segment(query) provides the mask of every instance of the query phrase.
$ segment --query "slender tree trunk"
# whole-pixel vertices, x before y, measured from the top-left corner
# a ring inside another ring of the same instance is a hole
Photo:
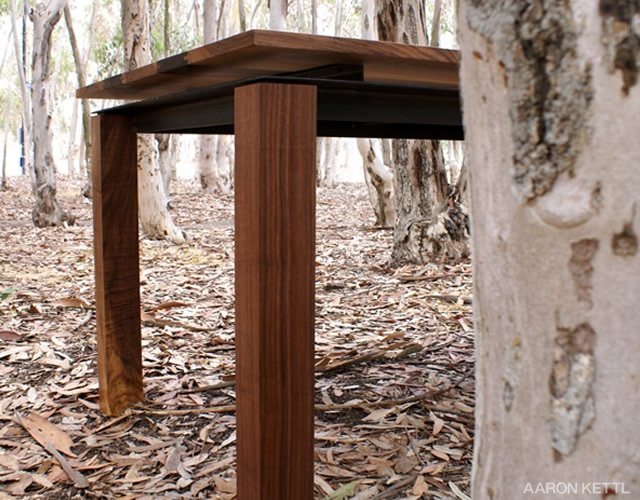
[[[18,36],[19,32],[17,26],[18,15],[16,9],[14,0],[9,0],[11,14],[12,32],[14,47],[14,51],[16,58],[16,65],[20,83],[20,87],[22,106],[22,142],[24,149],[24,157],[23,172],[28,171],[33,183],[34,178],[33,169],[33,158],[31,150],[31,141],[32,135],[31,131],[32,125],[32,113],[27,84],[26,69],[24,62],[27,55],[23,53]]]
[[[393,227],[395,220],[393,177],[390,165],[390,158],[385,157],[383,145],[385,141],[377,139],[358,139],[357,142],[359,151],[362,157],[365,182],[368,189],[369,198],[376,218],[376,226],[383,227]],[[362,0],[362,39],[374,40],[378,38],[375,24],[375,0]]]
[[[171,183],[175,169],[175,157],[172,153],[173,149],[171,145],[174,140],[170,134],[155,134],[155,139],[157,144],[158,154],[158,159],[164,192],[169,204]],[[171,30],[172,22],[171,17],[170,0],[164,0],[163,7],[163,17],[164,57],[171,55]]]
[[[78,113],[78,103],[74,101],[72,105],[73,106],[72,113],[71,121],[69,127],[69,139],[67,149],[67,165],[69,176],[74,179],[77,177],[77,173],[75,169],[75,142],[77,129]]]
[[[639,216],[640,152],[636,145],[640,121],[640,89],[637,82],[640,53],[637,25],[640,8],[637,2],[554,2],[510,0],[496,2],[460,1],[461,71],[465,126],[470,168],[474,258],[474,309],[476,329],[477,388],[476,435],[472,484],[473,498],[498,500],[520,498],[640,498],[640,434],[637,429],[640,412],[640,307],[640,255],[638,251]]]
[[[274,30],[281,31],[285,31],[286,27],[287,9],[287,0],[269,0],[269,29]]]
[[[6,170],[9,129],[12,107],[12,97],[11,92],[7,92],[7,97],[4,126],[4,136],[2,160],[0,184],[0,189],[7,189]],[[13,28],[8,35],[3,54],[2,61],[0,64],[0,74],[3,71],[7,56],[11,47],[11,40],[13,33]]]
[[[220,136],[202,135],[198,138],[199,148],[199,177],[201,188],[206,192],[216,191],[229,192],[231,185],[231,179],[229,165],[224,161],[225,157],[223,153],[226,149],[226,143]],[[218,23],[216,4],[215,0],[203,0],[203,35],[204,43],[212,43],[220,36],[225,36],[224,31],[229,30],[229,20],[222,20],[231,14],[228,3],[222,6],[220,19]]]
[[[343,21],[343,0],[336,0],[335,11],[335,25],[334,30],[335,36],[341,36]]]
[[[420,264],[443,258],[458,258],[468,255],[466,216],[458,207],[450,206],[450,192],[442,152],[438,141],[417,141],[397,140],[393,142],[396,221],[394,228],[394,243],[391,261],[393,265],[412,263]],[[418,0],[375,0],[375,24],[379,40],[427,46],[423,6]]]
[[[55,26],[60,19],[66,0],[56,0],[50,2],[46,5],[41,3],[35,6],[31,13],[31,17],[34,27],[34,37],[32,67],[32,88],[31,92],[32,114],[32,135],[36,204],[32,212],[33,223],[38,227],[56,226],[64,224],[73,224],[74,218],[65,211],[56,199],[55,165],[53,158],[52,137],[50,107],[51,98],[50,93],[50,65],[52,32]]]
[[[81,57],[73,27],[72,18],[68,2],[63,10],[74,61],[79,88],[86,86],[86,80],[84,64]],[[82,136],[85,143],[85,148],[90,148],[90,132],[89,125],[90,109],[88,100],[82,98],[81,102],[82,108],[82,126],[83,124]],[[72,165],[76,134],[77,106],[74,109],[73,123],[71,129],[69,151],[69,169],[70,173],[75,170]]]
[[[243,32],[247,30],[246,9],[246,8],[244,0],[237,0],[238,9],[239,15],[239,25],[240,32]]]
[[[389,228],[393,227],[395,218],[394,203],[393,175],[390,168],[384,163],[380,140],[364,139],[358,139],[357,142],[360,153],[363,159],[363,163],[365,182],[368,188],[369,198],[375,213],[376,220],[375,225],[379,227]]]
[[[91,113],[89,100],[82,98],[81,103],[82,131],[82,145],[79,149],[79,170],[85,172],[86,176],[86,182],[82,189],[82,194],[87,197],[91,197],[91,157],[90,159],[91,143],[90,119]],[[86,62],[87,56],[81,56],[72,22],[72,17],[69,5],[66,3],[64,10],[65,23],[67,27],[79,87],[86,87]],[[91,52],[90,51],[95,20],[96,5],[94,2],[89,28],[89,37],[87,51],[87,55]],[[75,131],[73,136],[75,141]]]
[[[173,143],[171,134],[154,134],[158,151],[158,159],[160,170],[162,177],[163,190],[167,199],[170,200],[170,193],[171,183],[175,169],[175,158],[171,144]]]
[[[138,139],[138,165],[139,209],[141,225],[145,234],[153,238],[166,239],[174,243],[184,243],[185,235],[173,222],[168,210],[168,201],[165,194],[161,173],[158,161],[158,153],[154,143],[154,136],[149,134],[139,134]],[[122,12],[122,29],[125,45],[125,70],[129,70],[151,63],[148,8],[147,0],[122,0],[121,4]]]
[[[6,174],[7,154],[7,150],[9,135],[9,131],[10,117],[12,109],[12,99],[10,95],[7,100],[5,118],[4,135],[3,154],[2,158],[1,177],[0,188],[4,190],[8,188]]]
[[[316,34],[318,33],[317,24],[317,0],[311,0],[311,26],[312,34]]]
[[[430,42],[431,46],[437,47],[439,46],[440,26],[441,15],[442,7],[442,0],[434,0],[434,11],[432,20],[431,25],[431,31]]]

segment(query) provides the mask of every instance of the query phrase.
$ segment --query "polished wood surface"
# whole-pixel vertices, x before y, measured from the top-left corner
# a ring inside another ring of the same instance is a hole
[[[100,403],[106,415],[116,415],[134,403],[143,400],[140,308],[138,229],[137,156],[137,140],[128,117],[116,115],[100,115],[92,117],[92,167],[94,231],[95,281],[99,391]]]
[[[458,73],[459,55],[457,51],[385,42],[270,31],[253,30],[177,55],[82,88],[77,90],[77,98],[110,98],[136,100],[166,95],[268,75],[285,74],[335,64],[362,66],[365,81],[458,87]]]
[[[236,160],[235,179],[236,201],[235,221],[236,261],[236,376],[237,398],[237,471],[239,500],[274,500],[311,498],[313,489],[314,378],[314,320],[316,90],[313,86],[261,83],[236,89]]]

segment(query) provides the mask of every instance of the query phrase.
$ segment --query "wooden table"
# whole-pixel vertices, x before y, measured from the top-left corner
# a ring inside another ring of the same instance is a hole
[[[141,348],[137,186],[137,133],[235,133],[235,203],[237,454],[238,499],[300,500],[313,498],[314,410],[314,296],[316,137],[321,136],[462,139],[462,125],[458,89],[458,52],[380,42],[265,31],[250,31],[79,89],[79,98],[129,99],[138,101],[102,111],[92,118],[92,151],[96,298],[100,403],[105,413],[115,415],[144,398]]]

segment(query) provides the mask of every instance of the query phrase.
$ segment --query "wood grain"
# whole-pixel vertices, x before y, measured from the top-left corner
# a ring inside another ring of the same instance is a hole
[[[459,55],[457,51],[385,42],[259,30],[253,30],[183,53],[82,88],[77,90],[77,98],[112,98],[137,100],[261,76],[279,74],[334,64],[363,65],[365,81],[404,83],[457,87],[459,82],[458,75]]]
[[[313,437],[314,403],[313,394],[315,214],[316,90],[313,86],[262,83],[235,89],[236,130],[236,228],[236,343],[238,500],[272,500],[313,498]]]
[[[100,401],[103,411],[108,415],[116,415],[132,404],[143,399],[140,311],[137,184],[137,140],[132,130],[129,118],[117,115],[97,115],[92,118],[92,166],[97,330],[98,338],[98,366]]]

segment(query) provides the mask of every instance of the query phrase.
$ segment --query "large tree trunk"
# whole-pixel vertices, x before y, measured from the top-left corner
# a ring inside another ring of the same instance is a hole
[[[393,142],[395,201],[396,222],[394,228],[394,241],[391,261],[393,265],[412,263],[420,264],[443,258],[458,258],[468,255],[466,216],[460,208],[450,204],[450,192],[442,152],[438,141],[417,141],[397,140]],[[423,7],[417,0],[375,0],[374,22],[379,40],[418,45],[427,45]]]
[[[47,4],[39,3],[32,9],[31,16],[34,27],[34,37],[32,67],[32,87],[31,92],[32,114],[32,138],[34,175],[35,181],[34,190],[36,204],[32,212],[32,218],[35,225],[39,227],[56,226],[75,222],[74,218],[65,211],[56,199],[55,166],[53,156],[50,105],[50,65],[52,33],[55,26],[60,19],[66,0],[53,0]]]
[[[158,154],[153,135],[141,134],[138,137],[138,167],[139,211],[142,228],[145,234],[153,238],[166,239],[174,243],[184,243],[185,235],[173,222],[168,210],[168,202],[165,192],[158,159]],[[129,70],[151,63],[149,24],[148,14],[149,9],[147,0],[121,0],[122,29],[125,46],[125,70]]]
[[[640,498],[640,433],[636,430],[640,408],[640,307],[640,257],[638,249],[640,190],[640,152],[636,146],[640,120],[640,89],[637,84],[640,50],[637,22],[640,11],[637,2],[566,2],[507,0],[499,2],[461,1],[459,22],[462,48],[462,79],[465,128],[470,166],[474,259],[474,306],[477,336],[477,427],[472,485],[474,498],[511,499],[536,494],[541,498]]]

